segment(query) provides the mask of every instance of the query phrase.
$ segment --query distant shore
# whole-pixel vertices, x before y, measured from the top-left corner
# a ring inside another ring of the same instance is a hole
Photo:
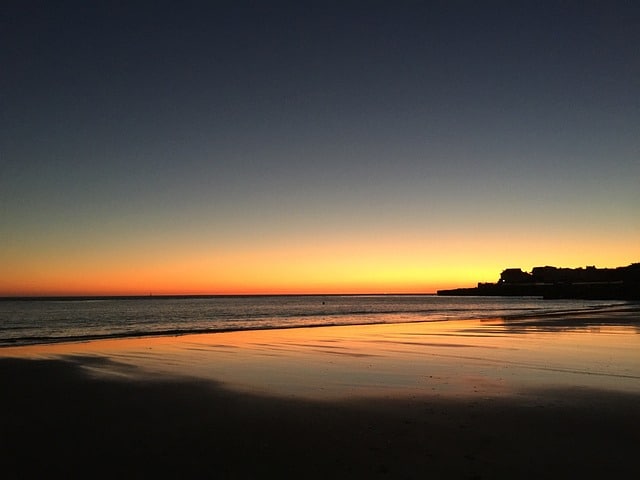
[[[620,267],[613,269],[599,269],[595,267],[590,267],[574,269],[547,266],[534,268],[531,273],[525,272],[518,268],[512,268],[503,270],[497,283],[478,283],[477,287],[438,290],[436,294],[447,296],[534,296],[549,299],[622,300],[640,300],[640,262],[624,267]]]
[[[585,284],[481,284],[476,287],[439,290],[437,294],[443,296],[526,296],[541,297],[545,299],[573,299],[596,300],[640,300],[640,284],[616,282],[617,283]]]

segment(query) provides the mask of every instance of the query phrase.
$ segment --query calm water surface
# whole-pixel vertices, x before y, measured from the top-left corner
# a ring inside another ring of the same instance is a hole
[[[0,345],[22,345],[103,338],[133,337],[228,331],[338,325],[354,325],[498,318],[517,321],[554,319],[565,321],[583,316],[610,318],[612,313],[630,307],[626,302],[604,301],[543,300],[531,297],[442,297],[430,295],[378,295],[330,296],[296,296],[170,297],[43,300],[0,300]]]

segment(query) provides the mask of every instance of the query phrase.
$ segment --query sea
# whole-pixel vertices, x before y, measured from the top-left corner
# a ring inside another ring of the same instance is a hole
[[[582,300],[545,300],[534,297],[455,297],[431,295],[271,295],[267,296],[187,296],[39,298],[0,299],[0,346],[12,346],[116,338],[211,333],[228,331],[393,323],[449,321],[472,319],[517,319],[558,317],[564,319],[598,313],[600,317],[624,307],[629,302]]]

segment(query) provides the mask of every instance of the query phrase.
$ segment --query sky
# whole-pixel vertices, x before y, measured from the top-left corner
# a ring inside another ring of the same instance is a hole
[[[497,280],[502,269],[545,265],[615,267],[640,262],[640,4],[634,1],[480,2],[449,1],[169,2],[37,2],[8,0],[0,12],[0,295],[331,293],[421,293]]]

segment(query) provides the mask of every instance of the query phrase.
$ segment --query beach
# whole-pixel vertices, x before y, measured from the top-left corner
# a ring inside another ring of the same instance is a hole
[[[572,476],[598,478],[640,475],[635,455],[640,439],[640,338],[636,308],[611,319],[559,318],[513,323],[498,319],[382,325],[301,328],[107,340],[0,348],[1,426],[0,450],[4,478],[83,477],[151,478],[160,475],[171,477],[255,478],[265,475],[293,478],[526,478]]]

